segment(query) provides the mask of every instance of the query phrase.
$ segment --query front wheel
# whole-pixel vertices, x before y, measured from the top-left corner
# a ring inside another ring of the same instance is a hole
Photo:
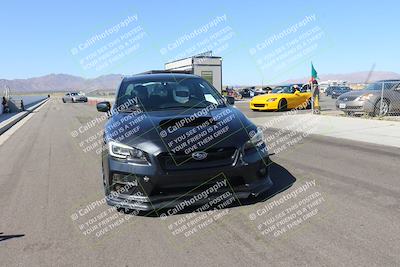
[[[311,98],[307,100],[307,104],[306,109],[311,109],[312,107],[312,102]]]
[[[373,115],[376,116],[382,116],[380,117],[386,116],[389,112],[390,108],[390,104],[388,100],[384,99],[382,99],[376,102],[375,106]]]
[[[286,99],[281,99],[278,104],[278,109],[279,111],[283,111],[287,110],[287,103]]]

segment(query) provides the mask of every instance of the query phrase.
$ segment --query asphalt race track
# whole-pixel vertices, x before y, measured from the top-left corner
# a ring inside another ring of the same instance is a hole
[[[176,230],[188,214],[179,214],[162,219],[157,216],[131,215],[111,210],[105,216],[122,219],[124,223],[111,225],[108,232],[98,236],[94,232],[85,234],[87,217],[84,213],[77,219],[74,215],[91,203],[103,198],[100,156],[94,151],[86,148],[85,140],[96,134],[102,127],[98,124],[83,134],[75,132],[79,127],[100,115],[93,106],[82,104],[62,104],[59,100],[51,99],[31,117],[0,146],[0,216],[0,266],[80,265],[84,266],[109,265],[138,266],[167,266],[179,264],[187,266],[261,266],[270,265],[291,266],[295,265],[330,266],[358,265],[367,266],[400,266],[400,184],[399,180],[400,160],[400,150],[394,148],[316,136],[310,136],[286,150],[272,157],[274,163],[271,167],[275,185],[268,194],[244,203],[235,203],[231,207],[213,213],[206,211],[195,215],[200,220],[204,214],[212,218],[209,224],[185,234]],[[92,213],[108,209],[104,205],[94,208]]]

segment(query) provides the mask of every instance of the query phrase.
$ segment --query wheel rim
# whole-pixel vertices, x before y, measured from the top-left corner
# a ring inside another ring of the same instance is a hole
[[[389,106],[387,102],[385,101],[381,101],[379,109],[379,114],[382,116],[387,114],[389,110]]]

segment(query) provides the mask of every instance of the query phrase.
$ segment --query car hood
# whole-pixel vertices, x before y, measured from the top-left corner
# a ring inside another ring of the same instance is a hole
[[[105,137],[142,150],[155,155],[162,152],[181,153],[188,149],[196,150],[196,151],[219,147],[239,147],[249,140],[249,132],[255,130],[256,126],[247,119],[240,111],[233,107],[227,107],[210,110],[198,109],[183,110],[153,111],[138,114],[128,113],[120,113],[112,116],[105,125]],[[194,136],[200,136],[200,132],[204,133],[205,130],[207,134],[195,140]],[[187,120],[183,127],[179,127],[179,123],[183,120]],[[212,121],[212,124],[204,126],[207,121]],[[212,136],[211,140],[208,136]]]
[[[351,91],[340,95],[341,98],[348,97],[356,97],[366,94],[371,93],[375,93],[378,91],[370,90],[359,90],[357,91]]]

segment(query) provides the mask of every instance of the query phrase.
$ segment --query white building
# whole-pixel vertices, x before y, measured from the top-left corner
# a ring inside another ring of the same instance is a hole
[[[197,75],[203,78],[213,85],[219,92],[222,92],[222,58],[220,57],[212,56],[210,51],[208,53],[197,55],[191,57],[173,61],[171,62],[165,63],[165,70],[172,71],[180,71],[192,74]]]

